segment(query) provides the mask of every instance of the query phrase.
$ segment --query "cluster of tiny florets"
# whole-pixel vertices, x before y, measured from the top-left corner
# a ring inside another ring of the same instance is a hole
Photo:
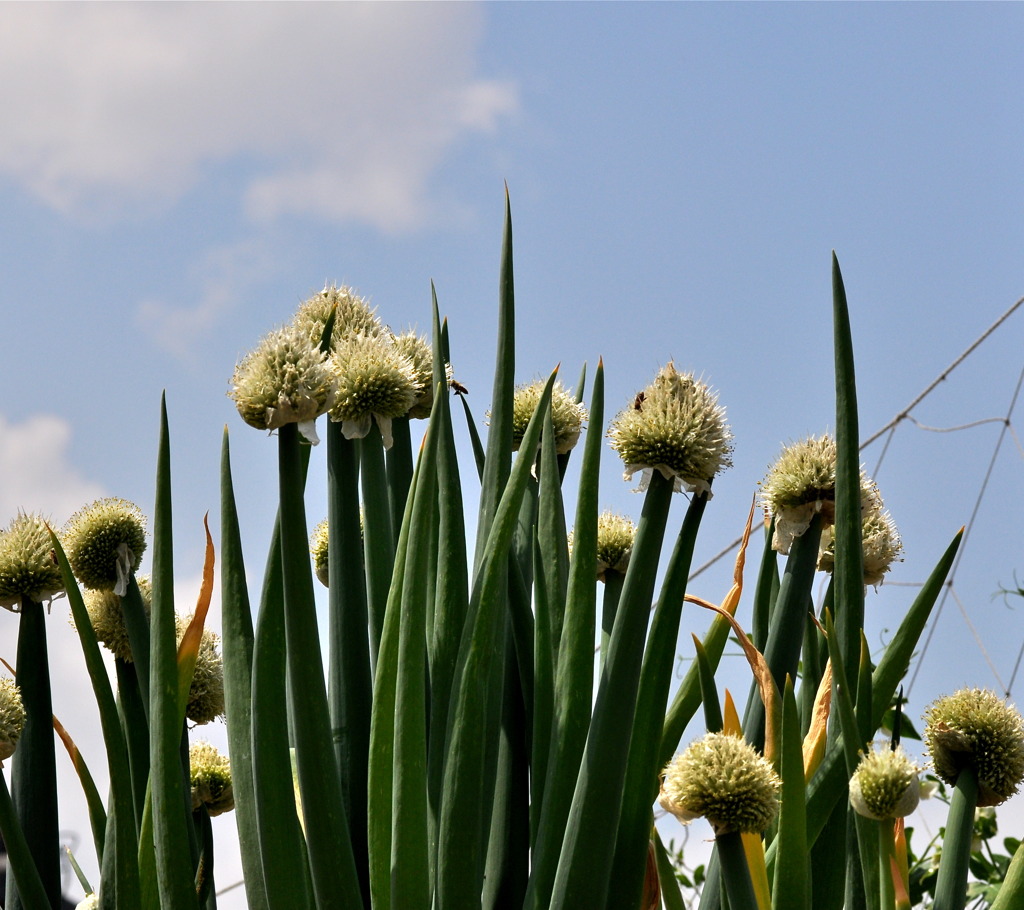
[[[862,541],[864,584],[876,587],[880,584],[895,562],[902,561],[903,545],[894,521],[888,511],[884,509],[878,496],[877,506],[869,506],[862,516]],[[828,527],[823,533],[818,564],[820,570],[830,573],[834,571],[835,555],[834,530]]]
[[[832,525],[835,519],[836,443],[832,437],[827,434],[820,437],[810,437],[785,447],[761,484],[761,501],[767,515],[775,518],[774,549],[784,554],[788,553],[794,539],[805,532],[815,515],[821,514],[824,527]],[[861,489],[862,511],[878,508],[878,495],[874,483],[861,471]]]
[[[604,581],[608,570],[624,574],[628,565],[636,532],[636,525],[627,517],[611,511],[604,511],[598,516],[597,535],[597,572],[599,580]]]
[[[1018,711],[989,689],[965,688],[934,702],[926,711],[924,739],[936,773],[946,783],[954,786],[961,771],[970,766],[977,774],[979,789],[978,806],[996,806],[1016,793],[1024,776],[1024,721]]]
[[[556,454],[566,454],[578,443],[583,424],[588,416],[585,407],[572,396],[561,383],[556,381],[552,386],[551,397],[551,414]],[[517,452],[525,434],[529,423],[540,402],[547,384],[544,379],[516,387],[514,392],[512,418],[513,450]]]
[[[123,610],[122,598],[111,590],[94,589],[85,591],[84,602],[97,640],[107,648],[116,657],[128,663],[134,662]],[[146,616],[150,615],[152,599],[151,583],[148,576],[140,576],[136,579]]]
[[[394,342],[398,352],[407,358],[412,366],[416,397],[406,416],[416,419],[424,419],[430,416],[434,398],[433,363],[433,354],[427,339],[411,330],[395,336]]]
[[[309,547],[316,575],[319,581],[325,586],[329,586],[328,566],[329,542],[329,526],[326,518],[316,525],[310,536]]]
[[[12,679],[3,676],[0,680],[0,764],[13,754],[24,728],[26,716],[19,689]]]
[[[892,819],[905,817],[915,810],[920,798],[920,788],[915,765],[902,749],[898,747],[870,751],[864,755],[850,781],[849,792],[851,805],[860,815],[878,820]]]
[[[209,629],[204,627],[201,638],[186,708],[186,717],[196,724],[205,724],[225,715],[225,700],[223,662],[219,647],[219,637]],[[186,617],[176,616],[176,632],[179,645],[192,616]]]
[[[384,336],[360,336],[347,339],[334,350],[331,363],[336,392],[330,415],[331,419],[340,422],[345,438],[363,438],[369,431],[372,419],[377,421],[386,448],[391,446],[391,420],[407,414],[417,398],[416,379],[412,363],[398,349],[391,338]]]
[[[19,513],[6,529],[0,533],[0,606],[16,611],[20,606],[23,597],[40,604],[64,590],[63,578],[53,552],[50,532],[44,519],[34,514]]]
[[[327,355],[309,339],[309,329],[293,324],[265,336],[256,349],[245,356],[236,366],[229,393],[244,422],[258,429],[273,430],[290,423],[308,424],[325,412],[330,405],[333,388],[333,379],[327,364]]]
[[[725,411],[717,402],[717,395],[706,385],[691,374],[679,373],[671,362],[660,370],[653,382],[637,395],[631,404],[614,418],[608,433],[612,445],[625,463],[625,478],[630,479],[636,472],[644,472],[640,487],[645,488],[654,470],[674,481],[675,490],[710,494],[710,482],[721,470],[731,465],[732,436],[725,419]]]
[[[200,741],[191,745],[189,750],[192,811],[205,807],[210,816],[216,816],[234,808],[232,776],[229,759],[208,742]]]
[[[659,804],[685,822],[701,816],[707,818],[717,835],[733,832],[762,832],[770,825],[778,811],[781,781],[769,762],[741,738],[721,733],[709,733],[676,756],[664,769]]]
[[[329,285],[303,302],[293,318],[292,324],[302,332],[312,346],[319,347],[329,318],[333,311],[335,319],[330,340],[332,348],[346,339],[355,335],[376,335],[384,332],[385,328],[368,303],[350,287]]]
[[[145,518],[138,506],[126,500],[118,498],[105,498],[95,502],[72,515],[62,532],[62,542],[72,570],[81,584],[87,588],[123,591],[129,574],[137,570],[146,547]]]

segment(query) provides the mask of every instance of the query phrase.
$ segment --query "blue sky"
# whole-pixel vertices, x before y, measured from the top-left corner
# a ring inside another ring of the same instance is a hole
[[[697,559],[707,559],[737,536],[759,480],[784,443],[833,427],[830,256],[840,257],[851,307],[864,438],[887,423],[1021,296],[1024,8],[1016,4],[468,4],[4,5],[0,13],[0,305],[5,373],[0,409],[0,523],[23,507],[63,519],[98,495],[120,495],[151,508],[159,398],[166,389],[171,426],[178,573],[186,606],[201,569],[201,515],[216,508],[221,428],[230,426],[248,560],[259,571],[273,511],[274,451],[270,439],[242,424],[225,393],[236,360],[326,281],[352,284],[394,328],[429,325],[430,280],[450,321],[455,371],[481,419],[489,400],[504,180],[510,188],[514,220],[520,378],[527,382],[561,363],[566,382],[604,356],[609,415],[626,404],[668,358],[718,387],[736,437],[735,466],[717,481]],[[1019,406],[998,455],[955,580],[912,693],[914,714],[941,692],[966,684],[1006,685],[1024,635],[1022,615],[991,595],[1024,569],[1018,504],[1024,492]],[[878,646],[920,582],[958,528],[969,521],[1003,425],[991,422],[957,433],[933,434],[902,423],[876,475],[906,545],[906,560],[868,603],[869,639]],[[1016,313],[912,413],[924,424],[943,428],[1006,415],[1021,368],[1024,313]],[[51,624],[55,651],[67,660],[64,723],[89,707],[59,602]],[[636,516],[640,502],[608,450],[603,481],[606,504]],[[717,601],[728,588],[731,558],[696,580],[693,592]],[[0,615],[0,641],[14,652],[15,618]],[[971,637],[965,614],[990,652],[994,672]],[[863,457],[873,473],[882,447],[878,442]],[[735,662],[735,691],[747,691],[743,668]],[[685,632],[707,623],[691,613]],[[321,517],[313,488],[309,518]]]

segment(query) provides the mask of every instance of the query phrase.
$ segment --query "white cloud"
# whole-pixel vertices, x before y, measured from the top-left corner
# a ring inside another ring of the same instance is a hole
[[[68,451],[71,438],[71,427],[64,419],[51,415],[33,415],[22,423],[12,424],[0,415],[0,497],[0,524],[4,525],[21,510],[38,513],[60,525],[81,507],[104,495],[104,490],[99,484],[87,480],[70,464]]]
[[[428,210],[427,178],[453,144],[469,133],[493,131],[518,105],[514,86],[476,77],[475,56],[482,26],[482,10],[471,4],[28,4],[0,8],[0,170],[47,204],[69,214],[93,216],[169,204],[194,185],[205,165],[235,161],[249,175],[243,203],[254,218],[271,219],[284,214],[312,214],[333,220],[356,219],[390,231],[413,227]]]

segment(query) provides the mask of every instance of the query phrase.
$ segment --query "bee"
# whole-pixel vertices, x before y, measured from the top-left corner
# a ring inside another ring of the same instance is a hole
[[[468,395],[468,389],[456,380],[451,378],[449,384],[454,393],[458,395]]]
[[[633,405],[634,409],[638,411],[642,411],[643,407],[643,403],[645,399],[645,392],[641,391],[635,397]]]

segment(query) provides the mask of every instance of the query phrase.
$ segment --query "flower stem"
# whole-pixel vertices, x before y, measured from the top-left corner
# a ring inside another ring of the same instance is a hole
[[[935,894],[935,910],[963,910],[966,902],[966,889],[973,832],[974,813],[977,806],[978,786],[976,772],[968,766],[959,773],[951,799],[946,828],[946,834],[940,861]]]
[[[59,904],[61,888],[55,752],[52,722],[52,707],[45,624],[45,609],[43,605],[22,596],[17,653],[17,681],[26,713],[26,721],[18,747],[12,759],[11,784],[14,810],[48,898],[54,907]],[[10,910],[22,910],[30,905],[22,899],[18,885],[12,880],[8,882],[6,907]]]
[[[730,910],[759,910],[752,882],[741,835],[738,831],[734,831],[716,836],[716,844],[721,864],[721,873]]]

